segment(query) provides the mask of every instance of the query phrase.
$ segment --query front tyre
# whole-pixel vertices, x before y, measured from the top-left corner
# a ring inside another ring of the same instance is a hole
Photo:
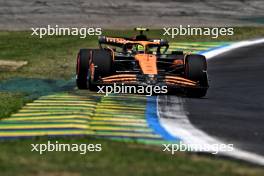
[[[202,55],[188,55],[185,60],[185,75],[187,79],[198,82],[199,86],[198,88],[187,88],[186,90],[186,94],[188,97],[192,97],[197,98],[203,97],[206,95],[208,87],[207,67],[207,65],[206,58]]]

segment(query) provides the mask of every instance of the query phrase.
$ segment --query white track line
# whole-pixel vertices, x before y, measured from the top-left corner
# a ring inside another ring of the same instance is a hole
[[[158,95],[157,100],[157,114],[159,118],[160,123],[163,128],[174,137],[182,139],[183,142],[187,144],[199,144],[206,145],[221,144],[225,144],[224,142],[216,138],[209,135],[203,131],[192,125],[188,117],[188,112],[185,111],[183,106],[184,102],[184,99],[179,97],[173,97],[169,102],[173,104],[173,106],[166,106],[160,107],[159,104],[163,101]],[[264,157],[260,155],[242,150],[235,148],[230,152],[219,152],[220,156],[221,155],[227,156],[246,161],[264,166]],[[220,54],[239,48],[257,44],[264,43],[264,39],[260,39],[251,41],[244,41],[235,43],[218,49],[203,53],[208,60]],[[163,96],[163,98],[170,98],[170,96]],[[166,102],[168,100],[163,100]]]
[[[217,50],[212,50],[208,52],[204,51],[206,52],[202,53],[207,59],[210,59],[216,56],[221,54],[238,48],[254,45],[262,43],[264,43],[264,38],[260,38],[262,39],[253,40],[243,41],[234,43],[230,45],[220,48],[216,49]]]

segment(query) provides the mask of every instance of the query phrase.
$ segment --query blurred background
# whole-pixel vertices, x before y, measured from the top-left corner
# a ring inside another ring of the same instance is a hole
[[[23,29],[27,29],[31,27],[51,25],[61,25],[78,27],[81,26],[95,26],[107,28],[125,28],[137,26],[160,27],[178,25],[186,25],[188,24],[196,26],[257,26],[264,25],[264,0],[187,0],[151,0],[153,1],[144,0],[70,0],[0,0],[0,29],[18,30]]]

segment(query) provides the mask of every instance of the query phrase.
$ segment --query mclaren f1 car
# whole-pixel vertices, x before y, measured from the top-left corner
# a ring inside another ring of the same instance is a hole
[[[201,97],[205,96],[208,88],[207,65],[206,58],[202,55],[197,54],[185,53],[183,51],[169,50],[169,44],[166,40],[160,39],[150,39],[142,32],[149,29],[138,29],[140,34],[132,38],[123,38],[100,36],[98,40],[99,44],[99,48],[95,49],[80,49],[77,57],[76,78],[77,87],[80,89],[87,89],[94,90],[99,85],[123,84],[130,85],[156,85],[158,86],[165,85],[169,88],[169,93],[175,93],[182,92],[189,97]]]

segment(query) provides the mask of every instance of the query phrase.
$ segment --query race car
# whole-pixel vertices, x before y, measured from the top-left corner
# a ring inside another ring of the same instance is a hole
[[[77,57],[76,76],[76,81],[78,89],[86,89],[95,90],[98,85],[126,84],[127,85],[153,85],[160,86],[165,85],[169,88],[169,93],[175,94],[181,92],[190,97],[201,97],[205,96],[208,88],[207,65],[205,56],[197,54],[185,53],[182,51],[169,51],[169,42],[163,39],[149,39],[143,32],[149,30],[145,28],[137,28],[136,30],[140,32],[140,34],[132,38],[124,38],[100,36],[98,40],[99,48],[95,49],[80,49]]]

